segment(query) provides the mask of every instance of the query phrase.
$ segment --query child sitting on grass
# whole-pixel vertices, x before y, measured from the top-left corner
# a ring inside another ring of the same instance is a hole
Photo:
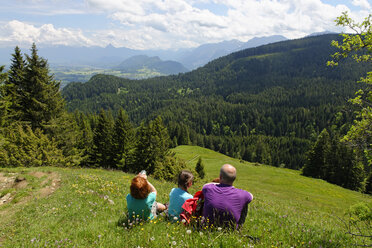
[[[182,206],[187,199],[193,198],[193,196],[192,195],[188,193],[188,190],[192,185],[194,177],[192,173],[191,172],[186,170],[183,170],[179,173],[178,178],[178,188],[173,188],[170,193],[169,195],[170,199],[168,209],[168,213],[170,220],[179,219],[180,215],[183,211]]]
[[[157,191],[153,185],[147,180],[147,175],[140,173],[134,178],[132,180],[130,188],[130,194],[128,194],[126,198],[127,202],[127,206],[129,215],[129,219],[132,220],[137,218],[143,220],[154,219],[152,218],[156,217],[157,212],[162,212],[167,208],[163,204],[156,202]]]

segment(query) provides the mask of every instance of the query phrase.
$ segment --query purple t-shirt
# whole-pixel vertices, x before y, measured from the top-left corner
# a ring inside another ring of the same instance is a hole
[[[213,223],[216,225],[225,225],[239,223],[242,211],[253,198],[252,194],[244,190],[236,188],[232,186],[224,184],[208,184],[203,187],[202,191],[204,196],[203,216],[209,219],[209,223]]]

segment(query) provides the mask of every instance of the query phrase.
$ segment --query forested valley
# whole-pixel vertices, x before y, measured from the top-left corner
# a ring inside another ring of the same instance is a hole
[[[341,40],[340,35],[330,34],[276,43],[237,52],[210,62],[205,66],[184,74],[140,80],[131,80],[108,75],[95,75],[86,83],[75,82],[68,85],[60,92],[58,84],[49,73],[46,59],[38,57],[36,46],[32,46],[32,55],[23,60],[20,50],[16,48],[7,79],[3,78],[1,109],[2,148],[0,154],[5,166],[16,166],[23,164],[34,166],[58,164],[72,166],[77,165],[91,167],[115,168],[134,172],[144,168],[159,178],[170,179],[176,171],[183,166],[182,161],[177,161],[169,151],[169,147],[192,144],[208,148],[242,160],[293,169],[301,169],[312,158],[318,158],[320,153],[314,153],[316,147],[321,150],[326,138],[328,153],[321,156],[334,159],[332,169],[320,175],[307,171],[308,175],[321,178],[354,190],[367,191],[370,186],[366,180],[370,172],[364,161],[338,140],[349,130],[355,115],[355,107],[348,102],[357,90],[366,86],[355,82],[370,70],[371,66],[346,58],[338,67],[327,67],[327,62],[336,51],[331,45],[332,40]],[[22,84],[25,78],[29,81],[35,80],[34,89]],[[44,90],[37,91],[37,86]]]
[[[331,40],[341,40],[340,36],[335,34],[312,37],[296,40],[286,41],[237,52],[210,62],[205,66],[191,72],[175,76],[161,77],[145,80],[130,80],[104,75],[96,75],[87,83],[73,83],[64,88],[63,92],[69,111],[81,111],[85,113],[98,113],[101,109],[118,111],[122,106],[128,114],[131,121],[136,125],[153,119],[157,116],[161,116],[168,130],[172,146],[191,144],[202,146],[244,160],[300,170],[306,162],[306,155],[323,129],[328,129],[332,134],[332,139],[339,140],[349,129],[354,117],[354,108],[348,101],[361,86],[355,82],[370,69],[369,65],[355,63],[352,59],[347,59],[337,67],[327,67],[327,61],[331,59],[330,55],[336,51],[331,45]],[[359,184],[350,188],[359,188]]]

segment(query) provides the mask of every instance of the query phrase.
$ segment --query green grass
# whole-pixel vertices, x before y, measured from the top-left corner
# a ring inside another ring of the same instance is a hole
[[[212,229],[197,229],[176,223],[169,223],[162,217],[148,223],[140,223],[128,226],[126,219],[126,206],[125,197],[129,190],[130,181],[133,175],[120,172],[96,169],[34,168],[0,169],[0,171],[19,173],[31,181],[33,186],[28,192],[32,197],[41,187],[37,185],[44,179],[32,178],[28,173],[34,171],[49,171],[59,173],[62,181],[61,186],[55,193],[46,198],[34,198],[26,204],[12,203],[1,207],[0,212],[12,211],[12,218],[0,218],[0,242],[3,247],[168,247],[318,247],[349,247],[364,240],[356,240],[349,235],[345,234],[346,230],[338,217],[345,218],[344,213],[350,206],[360,202],[371,202],[371,197],[335,186],[322,181],[301,176],[298,171],[262,166],[240,161],[203,148],[191,146],[180,146],[174,149],[178,157],[183,158],[189,168],[194,168],[199,156],[203,157],[207,178],[199,181],[190,188],[191,193],[198,191],[204,183],[218,176],[220,167],[225,163],[232,163],[237,169],[238,173],[235,186],[253,192],[254,199],[250,206],[246,221],[241,231],[232,231]],[[158,190],[158,202],[167,202],[169,193],[175,183],[155,181],[150,176],[150,180]],[[110,204],[109,198],[115,204]]]

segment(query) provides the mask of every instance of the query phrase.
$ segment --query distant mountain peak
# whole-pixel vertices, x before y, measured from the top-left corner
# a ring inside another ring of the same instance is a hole
[[[155,71],[163,75],[177,74],[189,71],[181,63],[174,61],[163,61],[157,56],[150,57],[146,55],[135,55],[125,60],[116,67],[114,68],[123,72],[128,73],[133,73],[137,71],[141,70],[145,68],[150,70]]]
[[[104,48],[109,49],[114,49],[117,47],[114,47],[111,43],[109,44]]]
[[[320,32],[316,32],[309,34],[311,35],[304,36],[307,37],[318,36],[322,35],[331,34],[336,34],[336,32],[328,31],[324,31]]]
[[[255,47],[272,43],[288,40],[287,38],[281,35],[273,35],[271,36],[255,37],[247,41],[242,47],[242,49],[252,48]]]

